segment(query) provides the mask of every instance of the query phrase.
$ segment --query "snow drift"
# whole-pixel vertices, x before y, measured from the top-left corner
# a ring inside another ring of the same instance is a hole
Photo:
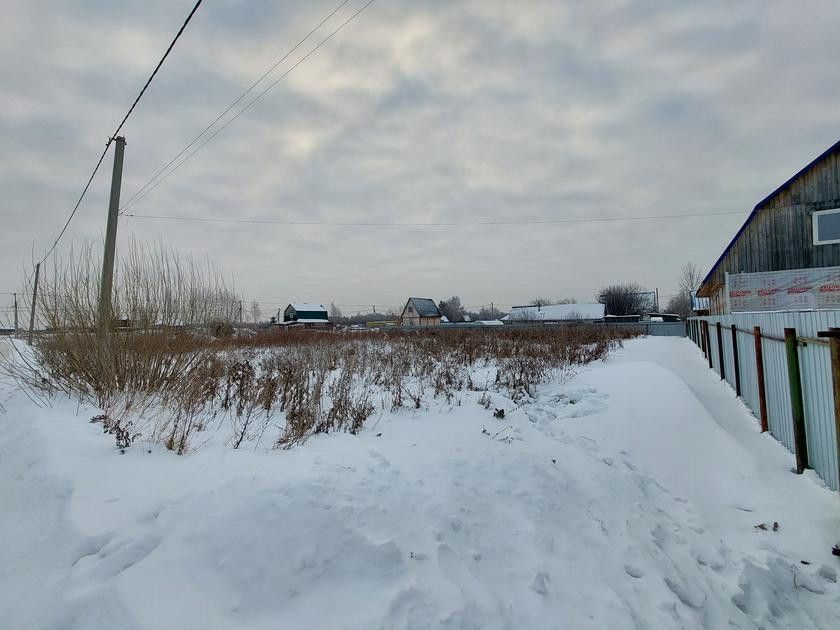
[[[389,413],[359,433],[320,435],[289,451],[235,450],[211,444],[181,459],[157,446],[137,444],[122,454],[87,419],[92,411],[56,401],[55,407],[36,409],[20,394],[5,394],[6,414],[0,418],[0,627],[7,628],[384,628],[835,628],[840,626],[840,589],[836,583],[837,563],[827,552],[840,526],[837,498],[812,478],[789,474],[790,457],[773,439],[763,437],[730,391],[707,373],[688,342],[677,339],[641,339],[565,383],[552,382],[537,388],[535,399],[519,405],[495,392],[489,410],[476,403],[482,392],[463,392],[452,405],[439,400]],[[495,407],[508,410],[503,419],[493,417]]]

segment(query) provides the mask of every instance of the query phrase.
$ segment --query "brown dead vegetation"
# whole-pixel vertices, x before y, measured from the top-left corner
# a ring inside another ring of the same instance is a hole
[[[31,351],[19,349],[5,367],[29,392],[47,397],[62,393],[101,408],[103,428],[124,448],[140,437],[184,454],[196,433],[214,426],[226,428],[231,447],[260,443],[267,433],[273,445],[286,449],[314,434],[341,431],[357,433],[377,410],[421,409],[432,400],[458,405],[462,391],[501,391],[518,402],[533,395],[536,384],[570,373],[575,367],[605,357],[611,348],[632,334],[602,326],[571,326],[516,329],[433,329],[426,331],[331,332],[271,331],[239,337],[231,325],[238,301],[213,270],[204,270],[164,250],[149,252],[136,248],[123,256],[112,311],[128,325],[98,329],[95,310],[99,273],[89,249],[73,259],[76,263],[55,268],[42,284],[40,318],[50,332],[40,335]],[[475,383],[472,374],[483,369],[483,382]]]

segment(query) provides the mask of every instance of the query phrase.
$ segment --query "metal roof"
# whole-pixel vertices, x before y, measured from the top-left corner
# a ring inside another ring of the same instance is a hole
[[[767,206],[771,200],[788,187],[796,180],[819,162],[831,154],[840,150],[840,139],[801,169],[771,193],[759,202],[753,209],[741,227],[716,261],[711,267],[709,271],[701,283],[701,287],[707,282],[738,239],[748,226],[759,211]]]
[[[695,311],[706,310],[710,310],[710,298],[706,297],[699,297],[696,295],[696,291],[691,291],[690,294],[691,310]]]
[[[605,306],[601,303],[589,303],[579,304],[566,304],[544,305],[539,307],[531,305],[527,306],[513,306],[507,319],[514,321],[527,321],[531,320],[542,321],[581,320],[592,320],[604,318]]]
[[[441,317],[441,314],[433,299],[410,297],[407,303],[412,305],[417,313],[421,317]]]
[[[328,311],[324,306],[320,304],[310,303],[292,303],[288,306],[290,306],[296,311],[311,312],[324,311]]]

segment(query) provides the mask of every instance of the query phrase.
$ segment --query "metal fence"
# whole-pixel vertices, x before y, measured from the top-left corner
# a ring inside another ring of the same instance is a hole
[[[611,323],[603,324],[609,328],[626,329],[640,332],[642,334],[652,336],[667,336],[686,337],[686,321],[668,322],[657,322],[641,321],[643,322],[621,323]]]
[[[647,321],[618,323],[598,321],[586,322],[538,322],[518,322],[513,324],[495,325],[490,326],[477,322],[464,322],[452,324],[443,324],[439,326],[399,326],[399,330],[440,330],[463,329],[503,330],[542,329],[557,329],[563,327],[586,326],[605,327],[609,329],[623,330],[650,336],[668,336],[685,337],[687,333],[687,326],[685,321],[671,322],[651,322]]]
[[[738,313],[690,319],[688,325],[690,338],[703,350],[710,367],[729,383],[770,433],[797,456],[797,468],[810,467],[834,490],[840,489],[840,474],[838,470],[838,434],[840,430],[840,415],[835,411],[833,370],[840,372],[840,365],[832,367],[829,338],[819,337],[819,333],[840,326],[840,310],[807,312]]]

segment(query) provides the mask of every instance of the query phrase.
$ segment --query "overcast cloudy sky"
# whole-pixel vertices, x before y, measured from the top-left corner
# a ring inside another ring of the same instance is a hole
[[[834,0],[800,2],[707,2],[416,1],[378,0],[128,212],[153,215],[350,223],[509,221],[703,214],[694,218],[539,225],[431,227],[299,226],[122,218],[118,249],[128,238],[165,243],[199,258],[208,257],[235,277],[237,290],[271,308],[274,302],[309,301],[395,306],[411,294],[439,299],[458,293],[465,305],[521,303],[537,295],[570,296],[586,302],[604,284],[632,280],[671,295],[682,264],[691,260],[707,271],[754,204],[840,137],[838,73],[840,4]],[[17,290],[24,268],[46,251],[74,204],[105,142],[194,3],[190,0],[5,0],[0,42],[0,292]],[[206,0],[126,127],[124,202],[341,0]],[[111,153],[61,245],[101,237],[105,224]],[[365,2],[352,0],[268,78],[276,78]]]

